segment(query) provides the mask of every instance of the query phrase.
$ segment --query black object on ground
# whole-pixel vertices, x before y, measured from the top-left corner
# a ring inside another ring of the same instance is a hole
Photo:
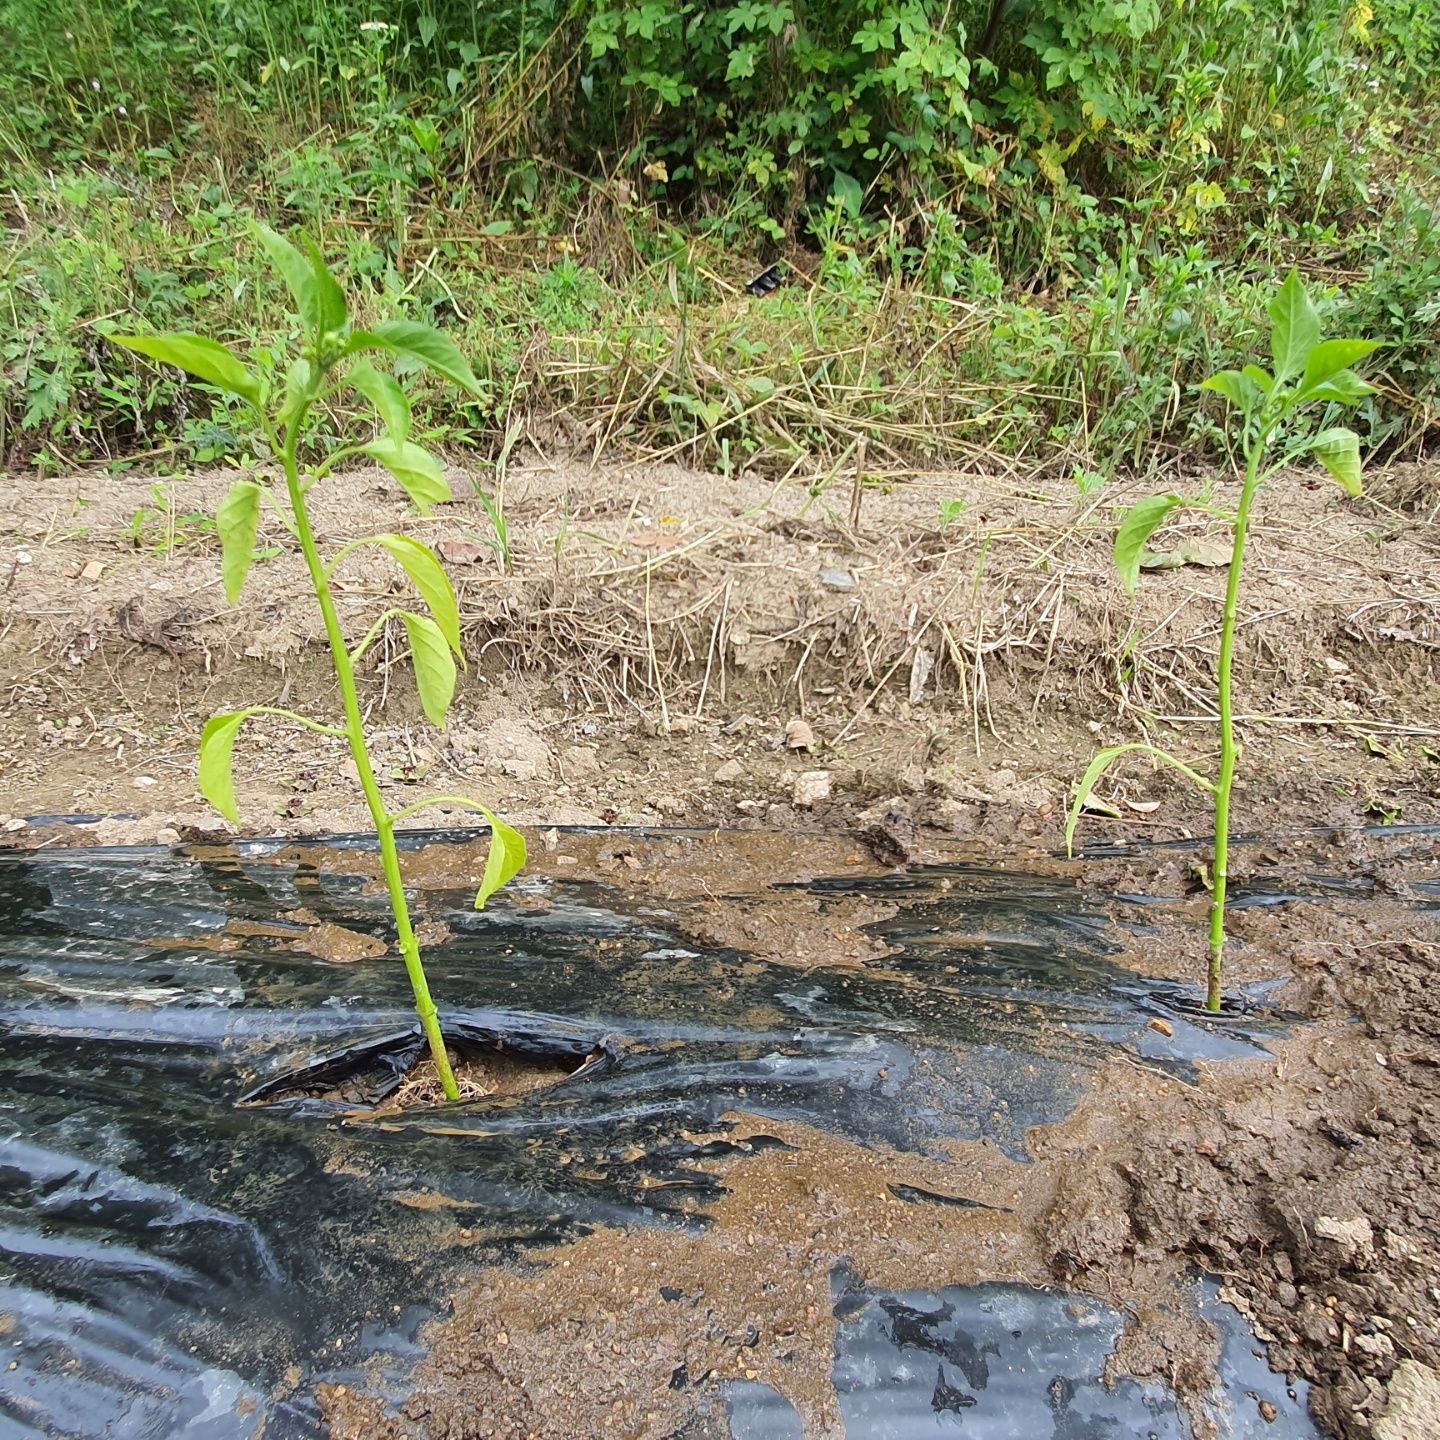
[[[526,879],[478,914],[469,891],[425,892],[426,918],[448,924],[454,938],[431,954],[431,984],[455,1043],[553,1058],[572,1073],[541,1089],[368,1121],[356,1110],[385,1100],[418,1047],[405,972],[392,955],[332,966],[290,948],[296,910],[383,937],[389,912],[361,879],[282,859],[278,847],[246,844],[242,853],[92,850],[0,857],[0,1318],[13,1369],[0,1367],[0,1432],[15,1436],[250,1438],[263,1419],[267,1440],[315,1434],[314,1382],[403,1373],[416,1360],[419,1325],[478,1264],[612,1223],[697,1225],[678,1200],[715,1194],[716,1180],[687,1163],[725,1147],[687,1139],[733,1109],[800,1121],[864,1142],[939,1154],[948,1139],[986,1137],[1017,1155],[1028,1127],[1064,1118],[1097,1063],[1120,1047],[1181,1074],[1200,1056],[1258,1055],[1279,1022],[1260,1011],[1208,1020],[1187,1015],[1175,987],[1151,985],[1113,963],[1112,919],[1135,912],[1051,879],[965,867],[812,887],[856,890],[899,907],[880,927],[907,984],[862,971],[807,973],[682,941],[668,912],[603,884]],[[980,1417],[987,1403],[958,1362],[920,1346],[913,1395],[928,1424]],[[836,1363],[855,1440],[906,1432],[866,1427],[870,1390],[893,1382],[841,1354]],[[480,1239],[462,1254],[429,1244],[425,1205],[436,1196],[464,1210]],[[562,1151],[580,1144],[618,1157],[600,1177],[572,1174]],[[913,1205],[966,1204],[966,1196],[917,1192],[898,1197]],[[859,1294],[856,1310],[895,1327],[882,1298]],[[1157,1013],[1171,1021],[1171,1036],[1147,1028]],[[353,1083],[354,1099],[315,1094]],[[638,1146],[644,1166],[618,1161]]]
[[[745,287],[746,293],[757,298],[770,293],[783,284],[787,277],[780,265],[776,264],[771,266],[747,283]]]

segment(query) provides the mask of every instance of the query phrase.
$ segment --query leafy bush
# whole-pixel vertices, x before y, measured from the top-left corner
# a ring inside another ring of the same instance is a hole
[[[591,100],[586,122],[590,137],[620,144],[626,134],[644,135],[647,152],[665,160],[665,185],[687,190],[718,183],[747,192],[759,205],[742,213],[780,240],[786,233],[770,211],[781,213],[794,234],[795,222],[812,195],[835,196],[856,216],[868,198],[894,198],[907,192],[909,179],[933,173],[947,151],[969,139],[969,62],[964,25],[946,8],[913,0],[867,0],[799,5],[786,0],[743,0],[740,4],[711,6],[692,0],[596,0],[586,30],[590,64],[580,83]]]
[[[1000,446],[1075,448],[1098,469],[1139,463],[1154,440],[1224,442],[1196,383],[1242,354],[1263,314],[1263,290],[1297,258],[1313,257],[1320,286],[1345,281],[1344,323],[1385,342],[1385,383],[1360,415],[1372,440],[1398,439],[1427,424],[1440,376],[1433,338],[1440,297],[1436,175],[1421,161],[1434,87],[1428,76],[1440,1],[1206,0],[1175,7],[1144,0],[984,0],[571,0],[396,0],[379,19],[366,0],[138,0],[124,6],[0,0],[0,36],[11,57],[0,78],[0,167],[16,244],[0,282],[0,382],[5,452],[15,459],[214,449],[192,422],[230,423],[179,379],[99,358],[106,326],[184,325],[271,345],[287,338],[276,290],[251,259],[248,220],[307,224],[343,262],[358,302],[471,333],[486,364],[480,405],[417,395],[417,417],[458,442],[491,428],[547,342],[581,357],[575,389],[618,386],[626,365],[659,365],[678,303],[691,334],[714,333],[724,385],[668,375],[639,424],[669,444],[692,434],[695,460],[824,437],[826,424],[767,426],[763,412],[717,428],[719,390],[826,383],[852,423],[906,409],[881,394],[898,376],[943,386],[942,359],[970,386],[978,438]],[[725,298],[775,249],[788,250],[819,286],[802,308],[779,296],[767,301],[763,360],[733,348]],[[977,307],[963,347],[945,340],[961,302]],[[901,323],[875,330],[867,316],[904,294]]]

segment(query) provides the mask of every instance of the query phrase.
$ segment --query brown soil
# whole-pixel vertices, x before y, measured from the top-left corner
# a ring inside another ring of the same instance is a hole
[[[531,1094],[553,1087],[569,1077],[578,1066],[554,1058],[524,1057],[511,1054],[470,1052],[463,1056],[452,1057],[452,1067],[462,1101]],[[398,1090],[374,1113],[386,1114],[445,1105],[446,1101],[434,1061],[426,1056],[413,1067]]]
[[[427,519],[409,513],[394,485],[375,471],[333,478],[316,492],[316,528],[326,550],[376,529],[404,530],[449,552],[472,659],[446,732],[423,722],[396,634],[374,647],[363,680],[380,776],[395,804],[468,790],[520,823],[740,824],[815,830],[853,822],[884,860],[900,860],[912,826],[955,837],[1002,838],[1030,829],[1054,843],[1065,790],[1095,747],[1148,736],[1194,759],[1210,753],[1220,572],[1195,566],[1146,574],[1133,603],[1114,580],[1108,551],[1119,493],[1082,509],[1057,485],[979,476],[912,476],[887,495],[869,496],[856,534],[824,487],[702,475],[667,466],[635,471],[538,462],[512,470],[507,498],[516,566],[507,576],[472,538],[487,525],[478,501],[459,500]],[[0,821],[14,844],[148,842],[225,831],[193,784],[198,731],[210,713],[262,701],[328,717],[336,700],[299,554],[268,513],[261,541],[278,553],[256,567],[239,607],[225,606],[215,542],[190,517],[213,512],[233,474],[166,481],[174,507],[161,511],[146,480],[98,475],[27,481],[0,494],[0,626],[8,687],[0,693]],[[1433,818],[1440,746],[1434,472],[1411,466],[1371,480],[1376,499],[1351,503],[1311,476],[1283,475],[1263,498],[1246,577],[1239,683],[1246,752],[1238,825],[1273,819]],[[247,832],[304,834],[370,828],[348,760],[335,744],[271,717],[247,723],[236,750],[237,791]],[[1101,790],[1135,835],[1163,836],[1200,822],[1182,783],[1137,761]],[[344,628],[357,637],[404,584],[383,551],[360,549],[337,571]],[[81,813],[120,816],[77,831],[19,825],[27,815]],[[1159,550],[1209,535],[1204,517],[1155,539]],[[830,797],[806,801],[800,775],[826,774]],[[804,718],[814,745],[789,749],[785,722]],[[958,497],[970,507],[941,533],[938,502]]]
[[[1236,912],[1233,977],[1283,979],[1313,1020],[1267,1062],[1205,1066],[1194,1088],[1131,1063],[1109,1065],[1069,1121],[1031,1134],[1028,1167],[987,1145],[957,1146],[946,1164],[862,1148],[800,1127],[737,1115],[730,1137],[783,1140],[711,1165],[728,1193],[696,1231],[601,1231],[517,1267],[484,1271],[461,1289],[399,1418],[363,1392],[322,1392],[335,1436],[666,1436],[695,1418],[697,1401],[724,1377],[754,1374],[793,1401],[812,1436],[837,1434],[828,1271],[843,1256],[875,1286],[927,1288],[986,1279],[1059,1284],[1134,1314],[1116,1368],[1175,1385],[1201,1423],[1216,1341],[1177,1298],[1197,1268],[1221,1275],[1280,1368],[1313,1380],[1316,1414],[1342,1440],[1370,1434],[1400,1360],[1440,1366],[1440,1030],[1429,1002],[1440,944],[1433,916],[1403,903],[1434,862],[1370,839],[1305,834],[1305,826],[1440,820],[1440,638],[1435,473],[1415,466],[1371,482],[1377,498],[1351,503],[1311,476],[1283,475],[1264,497],[1245,589],[1240,684],[1245,753],[1234,827],[1265,840],[1237,851],[1237,867],[1301,874],[1315,862],[1371,880],[1378,896],[1359,917],[1304,907]],[[778,896],[773,882],[979,854],[1056,872],[1066,792],[1097,746],[1149,737],[1194,760],[1211,752],[1219,575],[1193,566],[1146,575],[1132,604],[1109,570],[1115,495],[1086,511],[1054,487],[975,476],[913,477],[866,502],[858,534],[820,482],[725,481],[676,469],[594,471],[541,459],[512,473],[508,504],[517,564],[505,575],[470,540],[486,528],[476,501],[418,520],[377,474],[345,476],[318,491],[322,545],[387,527],[448,545],[473,659],[446,733],[423,723],[394,636],[377,647],[363,686],[390,803],[468,791],[530,830],[533,872],[590,878],[671,904],[685,934],[783,964],[886,967],[886,948],[863,928],[886,912],[854,897]],[[13,846],[231,841],[194,789],[197,732],[209,713],[260,700],[324,715],[335,703],[298,557],[279,528],[238,609],[224,607],[215,548],[184,516],[214,509],[229,475],[173,481],[174,510],[129,533],[149,483],[88,477],[28,482],[2,497],[6,703],[0,707],[0,826]],[[370,826],[339,748],[269,718],[248,724],[237,749],[237,786],[248,832],[309,836]],[[1163,853],[1090,862],[1086,883],[1191,899],[1131,960],[1146,973],[1195,975],[1203,894],[1191,859]],[[1172,777],[1136,762],[1101,789],[1120,817],[1086,821],[1081,838],[1166,839],[1204,833],[1204,809]],[[357,636],[389,602],[397,572],[368,550],[341,564],[345,627]],[[425,892],[479,883],[484,842],[407,855],[407,882]],[[77,811],[135,816],[82,826],[22,822],[26,816]],[[308,851],[379,885],[373,855]],[[970,1199],[992,1209],[906,1203],[893,1186]],[[274,943],[328,943],[300,916]],[[960,523],[938,529],[938,500],[967,500]],[[1215,538],[1200,520],[1155,546]],[[725,831],[735,826],[775,832],[744,846]],[[491,904],[545,904],[522,890]],[[650,836],[624,826],[690,827]],[[439,811],[416,823],[466,823]]]
[[[300,953],[306,953],[331,963],[344,964],[352,963],[386,953],[386,944],[374,937],[328,922],[310,927],[304,936],[292,942],[292,949]]]
[[[1135,1316],[1115,1359],[1116,1372],[1165,1382],[1184,1396],[1199,1434],[1216,1433],[1208,1402],[1218,1341],[1186,1301],[1196,1270],[1220,1276],[1230,1301],[1253,1319],[1274,1367],[1312,1380],[1315,1416],[1337,1437],[1363,1436],[1384,1408],[1387,1380],[1402,1359],[1440,1364],[1440,1043],[1440,1028],[1426,1002],[1440,939],[1434,919],[1397,910],[1335,924],[1321,941],[1307,928],[1291,996],[1316,1018],[1269,1061],[1204,1066],[1194,1087],[1131,1062],[1111,1063],[1067,1122],[1030,1133],[1033,1164],[1017,1164],[986,1143],[956,1145],[945,1164],[858,1146],[806,1127],[738,1114],[727,1139],[766,1144],[697,1166],[722,1176],[727,1191],[703,1231],[609,1230],[530,1256],[530,1265],[487,1270],[457,1295],[453,1318],[430,1328],[430,1353],[398,1418],[379,1399],[341,1387],[321,1395],[335,1437],[668,1437],[728,1378],[760,1379],[787,1397],[805,1420],[807,1437],[842,1434],[829,1377],[835,1334],[828,1275],[841,1260],[877,1289],[922,1288],[993,1281],[1064,1285]],[[1255,923],[1283,954],[1303,927],[1290,919]],[[971,1207],[905,1201],[917,1192],[972,1201]]]

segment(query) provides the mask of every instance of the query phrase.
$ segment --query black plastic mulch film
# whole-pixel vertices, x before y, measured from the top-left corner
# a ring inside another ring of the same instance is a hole
[[[875,926],[913,983],[897,985],[859,970],[803,972],[678,939],[672,915],[603,884],[526,878],[478,914],[469,891],[425,891],[425,918],[448,923],[454,938],[432,952],[428,968],[449,1037],[459,1050],[537,1059],[571,1073],[549,1088],[432,1111],[399,1111],[384,1125],[337,1124],[337,1113],[386,1102],[421,1049],[403,968],[391,956],[337,967],[287,948],[285,915],[295,910],[387,938],[388,909],[360,878],[334,874],[280,842],[240,842],[236,849],[88,850],[0,858],[0,1345],[0,1436],[169,1437],[278,1440],[317,1433],[316,1382],[365,1381],[360,1365],[381,1356],[398,1385],[422,1352],[418,1332],[455,1288],[454,1255],[433,1254],[395,1195],[425,1189],[456,1198],[491,1241],[467,1252],[471,1267],[602,1225],[696,1224],[677,1202],[720,1183],[685,1163],[727,1110],[802,1121],[860,1142],[936,1154],[947,1139],[985,1137],[1020,1158],[1027,1127],[1062,1119],[1085,1086],[1090,1068],[1117,1048],[1183,1075],[1194,1058],[1256,1055],[1283,1024],[1262,1005],[1214,1024],[1196,1014],[1181,987],[1145,981],[1114,963],[1116,924],[1144,927],[1144,908],[1006,869],[941,867],[878,879],[816,881],[813,890],[851,890],[898,905],[896,918]],[[849,1306],[833,1373],[852,1440],[957,1433],[986,1436],[1186,1436],[1188,1428],[1163,1391],[1098,1381],[1122,1319],[1078,1327],[1060,1295],[1008,1287],[885,1296],[837,1273],[837,1306]],[[1224,1309],[1230,1384],[1269,1396],[1282,1412],[1266,1436],[1316,1433]],[[794,1410],[765,1386],[739,1384],[728,1395],[728,1425],[738,1440],[800,1435]],[[570,1174],[560,1153],[574,1143],[613,1156],[600,1179]],[[916,1205],[947,1197],[898,1194]]]

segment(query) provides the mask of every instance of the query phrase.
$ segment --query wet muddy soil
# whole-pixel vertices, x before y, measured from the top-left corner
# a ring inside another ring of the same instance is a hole
[[[173,1097],[213,1083],[203,1121],[172,1123],[204,1165],[178,1179],[167,1236],[233,1211],[267,1238],[290,1224],[295,1176],[358,1207],[295,1246],[315,1294],[366,1289],[367,1316],[389,1313],[389,1288],[432,1318],[403,1356],[343,1371],[301,1351],[269,1385],[311,1425],[317,1399],[336,1437],[721,1437],[737,1385],[780,1397],[812,1440],[846,1423],[834,1362],[852,1316],[835,1277],[896,1295],[989,1284],[1050,1287],[1083,1312],[1123,1316],[1110,1374],[1163,1386],[1199,1434],[1264,1434],[1286,1391],[1215,1396],[1221,1338],[1198,1299],[1208,1276],[1327,1435],[1430,1436],[1424,1398],[1440,1364],[1440,1029],[1436,1017],[1440,706],[1432,472],[1385,478],[1372,501],[1345,503],[1304,476],[1279,477],[1258,528],[1242,643],[1243,764],[1229,979],[1248,1004],[1212,1028],[1193,1008],[1207,901],[1204,807],[1143,763],[1118,770],[1066,861],[1061,833],[1068,790],[1095,747],[1146,737],[1200,760],[1213,742],[1215,574],[1190,568],[1147,575],[1132,606],[1109,575],[1110,528],[1056,496],[971,477],[918,477],[850,535],[796,493],[674,470],[585,474],[537,464],[516,475],[515,573],[451,562],[474,660],[445,733],[422,721],[394,648],[364,678],[380,775],[394,805],[460,789],[526,827],[532,865],[490,914],[469,912],[487,842],[468,834],[408,850],[405,869],[431,970],[490,1045],[524,1007],[566,1033],[565,1057],[464,1053],[466,1104],[440,1113],[419,1052],[380,1086],[329,1076],[233,1109],[284,1067],[409,1023],[375,854],[350,833],[369,828],[353,775],[337,748],[265,719],[237,747],[241,835],[203,808],[193,780],[198,729],[210,712],[257,699],[319,713],[333,703],[296,557],[284,541],[240,610],[218,603],[219,557],[202,535],[168,548],[131,543],[132,497],[84,478],[43,483],[43,525],[12,502],[0,710],[0,826],[10,875],[92,847],[159,844],[146,873],[186,876],[166,907],[99,912],[53,868],[5,901],[48,918],[5,939],[10,1086],[60,1155],[94,1118],[93,1157],[148,1155],[128,1095],[159,1074]],[[382,525],[463,541],[482,521],[468,501],[421,525],[374,474],[339,480],[318,515],[326,545]],[[346,626],[364,630],[395,577],[367,559],[342,575]],[[241,1178],[227,1126],[284,1138],[284,1162]],[[574,1074],[615,1025],[628,1079],[584,1087]],[[935,1422],[963,1424],[965,1377],[942,1359]],[[573,485],[589,506],[586,534],[562,552],[552,542]],[[211,507],[228,476],[176,481],[177,512]],[[285,1350],[285,1304],[234,1351]],[[51,1103],[49,1065],[89,1064],[76,1099]],[[973,532],[936,534],[936,499],[960,495]],[[0,1193],[27,1224],[48,1179]],[[210,1316],[187,1331],[174,1361],[223,1326]]]
[[[899,1047],[869,1061],[870,1084],[885,1092],[891,1067],[940,1065],[946,1049],[908,1049],[912,1028],[974,1035],[945,1085],[979,1083],[985,1049],[1034,1058],[1002,1086],[980,1136],[931,1134],[928,1122],[834,1127],[791,1114],[784,1084],[727,1081],[731,1107],[683,1135],[683,1157],[657,1165],[653,1142],[594,1148],[583,1127],[545,1126],[529,1140],[570,1186],[603,1192],[621,1178],[652,1206],[652,1217],[592,1221],[570,1237],[495,1254],[488,1206],[424,1167],[393,1192],[394,1203],[444,1226],[431,1240],[477,1254],[442,1280],[454,1313],[429,1325],[400,1400],[379,1374],[321,1382],[316,1393],[336,1437],[721,1435],[734,1384],[757,1385],[789,1405],[808,1437],[841,1435],[845,1417],[833,1370],[847,1319],[834,1276],[883,1295],[998,1284],[1053,1288],[1126,1317],[1108,1372],[1172,1393],[1196,1434],[1243,1434],[1243,1396],[1215,1394],[1221,1339],[1198,1303],[1204,1276],[1253,1328],[1256,1345],[1332,1437],[1367,1435],[1422,1366],[1440,1368],[1440,1030],[1431,1000],[1440,948],[1440,842],[1429,829],[1278,833],[1237,847],[1230,985],[1250,1005],[1210,1030],[1195,1009],[1206,897],[1191,844],[1131,845],[1122,833],[1072,861],[1034,845],[1004,852],[927,838],[924,865],[886,866],[851,835],[815,838],[761,831],[568,831],[537,837],[531,871],[483,916],[465,916],[488,841],[459,834],[405,851],[404,866],[435,974],[447,975],[494,926],[511,997],[539,953],[563,940],[565,986],[619,1005],[631,1032],[621,1044],[627,1067],[696,1045],[695,1014],[773,1032],[776,996],[822,1030],[861,1017]],[[350,993],[384,968],[387,990],[404,991],[373,850],[363,839],[335,845],[279,841],[181,845],[172,853],[227,901],[219,920],[166,940],[142,917],[123,924],[147,953],[276,971]],[[301,1075],[262,1097],[279,1108],[319,1101],[334,1123],[467,1146],[511,1106],[517,1121],[597,1054],[594,1031],[554,1055],[485,1041],[457,1047],[467,1103],[442,1111],[418,1039],[377,1092],[365,1076]],[[1017,1126],[1015,1079],[1073,1061],[1110,1022],[1012,987],[1030,963],[1073,985],[1103,938],[1107,984],[1140,1002],[1124,1047],[1087,1072],[1051,1119]],[[329,929],[351,936],[343,954],[293,938]],[[338,1150],[333,1173],[371,1175]],[[125,992],[138,1017],[153,1003],[143,988]],[[638,935],[608,913],[616,905],[643,925]],[[1249,1418],[1264,1426],[1274,1399],[1260,1398]]]
[[[611,1229],[481,1276],[457,1295],[454,1317],[435,1326],[411,1396],[397,1413],[352,1387],[322,1396],[336,1436],[670,1436],[695,1409],[696,1397],[731,1379],[761,1380],[792,1403],[810,1437],[842,1433],[830,1373],[838,1323],[828,1278],[842,1264],[879,1289],[932,1289],[1000,1280],[1065,1287],[1121,1308],[1133,1318],[1113,1361],[1114,1374],[1162,1382],[1185,1399],[1197,1434],[1244,1433],[1209,1403],[1220,1341],[1196,1310],[1196,1274],[1219,1277],[1222,1295],[1250,1319],[1275,1371],[1313,1382],[1311,1410],[1326,1434],[1362,1436],[1385,1409],[1387,1381],[1403,1359],[1440,1363],[1440,1052],[1430,995],[1440,942],[1434,922],[1389,915],[1384,921],[1332,926],[1293,983],[1312,1020],[1265,1059],[1204,1064],[1191,1082],[1128,1061],[1108,1064],[1068,1121],[1030,1132],[1026,1162],[984,1145],[954,1145],[942,1164],[750,1115],[733,1115],[721,1134],[740,1150],[708,1165],[727,1189],[701,1233]],[[1420,931],[1410,938],[1372,939],[1391,929]]]
[[[1171,1394],[1196,1434],[1256,1435],[1287,1391],[1216,1394],[1222,1340],[1199,1300],[1206,1276],[1254,1330],[1254,1345],[1331,1437],[1367,1435],[1440,1360],[1440,1030],[1431,1001],[1440,946],[1440,842],[1430,829],[1281,833],[1237,846],[1231,1013],[1213,1025],[1196,1011],[1205,901],[1191,845],[1098,844],[1073,862],[1033,846],[1003,852],[929,842],[928,864],[888,868],[853,839],[749,831],[561,832],[538,838],[532,872],[478,916],[469,907],[487,841],[458,834],[405,851],[404,865],[443,1006],[520,1002],[584,1024],[484,1013],[460,1057],[468,1095],[453,1111],[430,1107],[419,1036],[377,1091],[363,1075],[275,1068],[359,1024],[345,1015],[364,995],[370,1028],[404,1018],[404,981],[368,842],[209,842],[139,855],[85,850],[8,861],[28,910],[12,941],[19,1007],[5,1013],[16,1057],[93,1030],[129,1075],[131,1033],[153,1050],[173,1018],[212,1016],[177,1053],[214,1033],[223,1074],[255,1087],[298,1143],[318,1123],[324,1173],[355,1187],[381,1184],[426,1237],[401,1227],[378,1248],[453,1257],[424,1282],[432,1314],[399,1389],[386,1366],[310,1384],[337,1437],[722,1435],[737,1383],[780,1398],[810,1437],[839,1435],[847,1422],[834,1367],[850,1332],[836,1277],[870,1298],[988,1285],[1045,1287],[1123,1318],[1109,1373]],[[712,1108],[672,1133],[652,1128],[662,1076]],[[507,1172],[546,1220],[523,1238],[485,1187]],[[349,959],[293,940],[327,925],[359,938]],[[262,1009],[257,1030],[226,1019],[234,978]],[[581,1083],[576,1073],[604,1052],[619,1059],[612,1079]],[[942,1361],[935,1394],[983,1396]],[[51,1143],[105,1114],[88,1097]],[[324,1029],[280,1039],[318,1000]],[[112,1093],[93,1038],[91,1097]],[[578,1213],[578,1195],[632,1197]],[[368,1250],[386,1230],[346,1221]]]

